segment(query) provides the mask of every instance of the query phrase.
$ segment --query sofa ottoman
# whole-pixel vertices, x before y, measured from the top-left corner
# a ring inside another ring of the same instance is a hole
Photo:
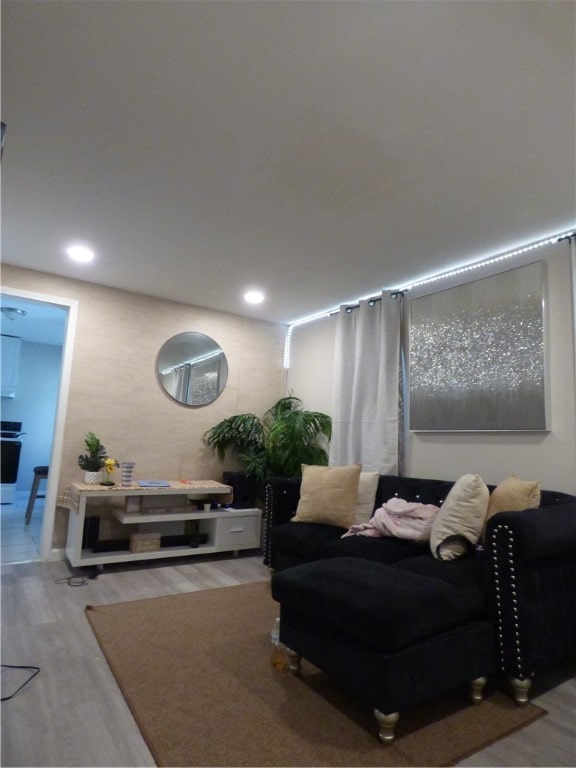
[[[494,670],[495,643],[493,623],[486,616],[482,569],[473,557],[447,563],[425,556],[387,565],[351,557],[334,558],[293,567],[275,574],[272,579],[272,597],[280,603],[280,639],[290,651],[292,669],[298,673],[302,656],[373,707],[379,728],[379,737],[385,744],[392,741],[399,710],[465,684],[472,684],[472,701],[480,701],[486,676]]]

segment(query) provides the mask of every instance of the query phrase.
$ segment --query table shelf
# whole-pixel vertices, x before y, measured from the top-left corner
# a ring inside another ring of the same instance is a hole
[[[196,483],[194,488],[182,487],[181,483],[174,482],[170,488],[88,488],[84,485],[76,484],[71,488],[77,507],[70,510],[66,556],[73,567],[209,554],[260,548],[262,511],[256,508],[240,509],[225,506],[207,511],[192,508],[188,511],[180,505],[175,512],[166,511],[158,512],[126,511],[127,497],[141,497],[146,499],[147,508],[167,508],[167,497],[178,496],[199,499],[211,498],[216,501],[229,496],[231,489],[227,486],[211,482],[205,488]],[[86,517],[98,518],[96,522],[98,528],[104,519],[103,507],[109,516],[126,528],[126,539],[130,538],[130,532],[152,531],[162,535],[163,528],[169,536],[178,522],[197,521],[199,533],[206,539],[205,543],[164,546],[151,551],[132,552],[128,548],[94,552],[85,542]],[[119,501],[123,502],[124,509],[113,505]]]
[[[213,520],[225,517],[231,518],[241,516],[245,516],[246,512],[254,510],[237,509],[230,507],[224,507],[207,512],[199,510],[192,510],[188,512],[160,513],[133,513],[120,510],[114,510],[114,517],[120,522],[124,524],[144,524],[154,522],[170,522],[186,520]]]

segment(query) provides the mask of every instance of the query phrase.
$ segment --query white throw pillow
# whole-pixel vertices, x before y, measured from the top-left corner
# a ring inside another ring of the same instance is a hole
[[[374,514],[375,500],[380,474],[376,471],[372,472],[361,472],[358,487],[358,491],[354,522],[356,524],[363,524],[368,522]]]
[[[468,549],[468,543],[474,546],[478,543],[483,527],[487,512],[490,495],[488,488],[479,475],[465,474],[458,479],[448,494],[437,515],[432,526],[430,542],[432,554],[438,560],[452,560],[465,554]]]

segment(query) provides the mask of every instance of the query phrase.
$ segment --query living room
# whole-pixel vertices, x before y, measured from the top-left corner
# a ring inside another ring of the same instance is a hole
[[[130,601],[177,592],[268,580],[259,552],[234,559],[212,557],[163,567],[117,567],[73,590],[52,582],[69,575],[65,558],[69,510],[56,506],[61,490],[83,477],[77,459],[87,432],[94,431],[105,443],[109,456],[136,463],[136,477],[221,480],[223,469],[236,469],[237,461],[223,463],[202,442],[202,435],[220,420],[235,413],[262,412],[280,397],[292,391],[308,408],[331,414],[336,307],[385,288],[393,290],[430,275],[509,252],[574,227],[573,98],[566,98],[566,83],[574,80],[573,72],[544,92],[531,66],[541,67],[542,55],[551,50],[551,71],[574,60],[573,3],[536,3],[527,12],[518,58],[502,53],[502,72],[515,71],[523,62],[538,84],[523,101],[542,97],[542,110],[556,117],[542,126],[535,119],[526,154],[540,156],[529,168],[507,167],[498,178],[494,159],[485,176],[480,173],[487,145],[479,147],[475,163],[464,162],[469,146],[463,138],[471,128],[463,121],[447,140],[447,148],[426,122],[427,131],[410,146],[424,145],[424,155],[440,154],[421,161],[417,176],[431,165],[439,178],[448,161],[462,160],[462,180],[451,165],[445,187],[454,186],[443,206],[424,184],[401,221],[392,228],[400,203],[407,205],[393,162],[385,169],[393,189],[377,188],[370,163],[359,149],[355,169],[344,139],[362,141],[362,135],[349,133],[340,140],[315,123],[322,106],[303,99],[311,114],[304,123],[315,151],[308,155],[300,128],[289,156],[284,141],[276,154],[263,193],[282,204],[268,210],[270,230],[257,218],[245,227],[236,221],[247,213],[223,184],[216,189],[222,207],[210,212],[201,200],[216,181],[196,158],[189,175],[196,177],[200,188],[175,190],[181,199],[192,194],[207,226],[187,256],[188,268],[171,258],[169,242],[181,251],[191,232],[183,226],[189,212],[156,200],[161,237],[152,228],[141,236],[155,244],[148,250],[131,238],[152,215],[137,211],[147,183],[162,178],[162,163],[134,175],[130,162],[130,135],[107,168],[109,197],[93,196],[88,182],[101,152],[83,159],[84,142],[75,145],[52,137],[40,140],[43,105],[64,113],[70,107],[82,112],[95,85],[88,76],[87,100],[70,102],[66,85],[40,99],[42,81],[25,46],[16,54],[23,30],[36,29],[43,62],[50,44],[49,31],[54,24],[63,38],[78,23],[86,30],[97,21],[96,2],[83,21],[80,3],[3,3],[3,121],[7,124],[3,155],[4,209],[3,306],[11,296],[62,306],[68,318],[52,453],[44,459],[50,465],[39,557],[42,562],[3,567],[3,603],[14,626],[5,630],[12,654],[26,631],[43,636],[43,705],[34,711],[34,725],[22,713],[9,715],[14,741],[5,726],[3,750],[12,765],[154,765],[99,650],[88,640],[88,659],[81,648],[73,655],[67,643],[59,645],[69,623],[71,633],[86,641],[82,608],[87,603]],[[454,480],[466,472],[475,472],[494,485],[512,473],[538,480],[543,487],[575,494],[574,467],[576,466],[575,264],[573,237],[472,272],[473,280],[540,260],[546,264],[545,328],[547,430],[482,432],[411,431],[407,417],[403,432],[403,474]],[[213,337],[226,353],[229,375],[223,393],[205,408],[180,407],[160,389],[155,361],[164,342],[189,329]],[[544,728],[528,740],[533,751],[531,764],[547,765],[547,748],[536,743],[550,738],[560,745],[555,764],[569,764],[574,728],[568,721],[574,696],[574,681],[549,686],[552,701],[543,701],[551,714],[529,728]],[[102,256],[94,272],[64,263],[58,250],[66,226],[101,244]],[[131,20],[152,49],[147,76],[154,76],[155,38],[125,2],[111,28],[104,25],[112,40]],[[515,764],[523,732],[498,753],[498,744],[459,764]],[[254,281],[270,285],[270,303],[276,307],[245,307],[236,295]],[[50,190],[68,184],[78,203],[86,193],[86,210],[52,205]],[[28,71],[29,84],[35,82],[36,106],[18,99],[18,80],[10,74],[10,66]],[[170,142],[171,120],[163,115],[157,127],[147,126],[149,155],[156,141]],[[260,3],[272,43],[281,43],[273,3]],[[67,714],[52,738],[46,716],[50,700]],[[120,136],[121,119],[112,110],[100,112],[101,130],[109,143],[110,120]],[[238,131],[265,124],[265,110],[256,112],[258,120],[239,109]],[[73,694],[88,665],[90,686],[99,692],[85,701]],[[325,262],[305,250],[320,240],[320,233],[338,225],[323,245]],[[347,186],[332,169],[332,152],[342,160],[353,181]],[[443,25],[450,27],[450,3],[441,3],[446,12],[426,25],[436,34]],[[430,287],[414,286],[404,294],[405,313]],[[80,711],[98,722],[97,736],[77,725]],[[308,232],[298,229],[308,218],[307,205],[322,209]],[[7,663],[33,663],[36,645]],[[492,28],[479,3],[474,3],[475,23]],[[217,131],[225,154],[229,123],[222,118]],[[333,20],[339,45],[350,15]],[[263,18],[251,20],[250,44],[262,32]],[[88,214],[101,207],[111,218],[98,225]],[[518,24],[512,7],[502,12],[501,24]],[[468,274],[436,284],[446,289],[470,279]],[[16,418],[17,397],[5,406],[3,418]],[[114,167],[131,181],[119,192]],[[68,669],[50,643],[76,661]],[[225,240],[210,242],[209,232],[227,230]],[[463,187],[476,181],[475,194],[464,200]],[[290,328],[290,367],[285,367],[286,338]],[[418,20],[408,13],[405,20],[407,35]],[[369,272],[363,272],[360,255],[368,251]],[[239,18],[224,19],[228,36]],[[542,47],[527,55],[542,30]],[[511,111],[512,133],[523,135]],[[259,69],[255,61],[243,62],[249,73]],[[206,136],[194,134],[203,154]],[[371,236],[361,234],[383,217]],[[319,314],[312,322],[294,323],[305,316]],[[301,232],[288,246],[288,230]],[[206,2],[178,4],[202,7],[209,16]],[[286,96],[286,83],[279,78],[278,91]],[[496,122],[499,96],[489,117]],[[226,156],[221,168],[236,171]],[[349,256],[335,250],[338,238]],[[278,262],[274,284],[270,261]],[[123,736],[114,736],[117,716]],[[392,4],[366,3],[377,14],[377,7]],[[75,734],[66,746],[66,729]],[[467,21],[457,14],[456,28]],[[246,229],[261,235],[247,239]],[[193,104],[207,106],[207,96]]]

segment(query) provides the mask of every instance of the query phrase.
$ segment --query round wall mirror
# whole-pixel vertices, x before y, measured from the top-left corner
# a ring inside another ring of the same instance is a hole
[[[195,332],[183,332],[172,337],[161,347],[156,360],[156,372],[161,387],[169,397],[181,404],[193,407],[204,406],[214,401],[222,392],[227,382],[228,368],[226,357],[220,346],[209,336]]]

